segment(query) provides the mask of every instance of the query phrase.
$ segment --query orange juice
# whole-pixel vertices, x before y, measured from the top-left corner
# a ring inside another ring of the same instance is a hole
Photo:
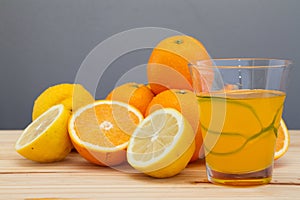
[[[198,96],[198,100],[200,107],[200,121],[204,142],[204,146],[206,157],[206,164],[211,173],[220,174],[227,174],[226,178],[230,179],[241,174],[249,174],[259,172],[264,172],[264,170],[272,170],[274,151],[277,134],[281,118],[285,96],[285,93],[279,91],[255,89],[257,90],[239,90],[223,91],[211,93],[202,93]],[[267,182],[271,180],[271,171],[267,173],[263,181]]]

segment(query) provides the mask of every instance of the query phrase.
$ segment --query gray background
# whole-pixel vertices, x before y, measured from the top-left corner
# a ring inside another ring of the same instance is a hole
[[[68,82],[72,83],[81,64],[85,57],[97,44],[115,34],[132,28],[149,26],[169,28],[197,38],[204,44],[212,57],[266,57],[291,59],[295,64],[289,82],[288,96],[286,102],[284,116],[289,129],[300,129],[299,117],[300,113],[300,88],[300,69],[299,65],[300,61],[300,0],[187,0],[183,1],[175,0],[129,0],[125,1],[117,0],[104,1],[86,0],[0,0],[0,95],[0,129],[23,129],[30,122],[33,103],[34,99],[46,88],[57,83]],[[105,78],[100,82],[95,98],[103,98],[112,89],[122,74],[134,66],[146,63],[151,52],[150,48],[128,53],[115,60],[106,72]]]

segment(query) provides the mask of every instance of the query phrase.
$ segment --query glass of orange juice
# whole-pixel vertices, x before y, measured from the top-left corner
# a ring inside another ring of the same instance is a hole
[[[206,166],[208,180],[213,183],[229,185],[252,185],[265,184],[271,181],[272,175],[275,145],[277,135],[277,131],[279,127],[286,95],[286,83],[291,62],[287,60],[251,58],[233,58],[231,59],[215,59],[198,61],[189,65],[192,77],[194,91],[197,95],[200,113],[200,123],[203,139],[203,146],[205,154]]]

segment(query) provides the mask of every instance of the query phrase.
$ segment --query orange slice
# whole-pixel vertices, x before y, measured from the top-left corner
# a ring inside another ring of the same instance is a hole
[[[274,159],[276,160],[283,156],[287,151],[290,143],[290,135],[286,125],[283,119],[281,119],[280,123],[280,127],[279,127],[277,136],[275,152]]]
[[[125,103],[116,101],[100,100],[82,107],[71,116],[69,123],[69,131],[70,137],[74,146],[81,156],[92,163],[104,166],[114,166],[123,163],[126,159],[126,149],[131,135],[138,125],[143,119],[143,115],[134,107]]]

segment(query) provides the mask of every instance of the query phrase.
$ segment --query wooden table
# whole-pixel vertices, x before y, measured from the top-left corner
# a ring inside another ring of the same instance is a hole
[[[42,164],[33,162],[25,159],[15,152],[13,145],[22,131],[10,131],[2,130],[0,133],[0,199],[54,198],[105,199],[130,199],[134,198],[145,199],[186,199],[190,198],[233,199],[300,199],[300,131],[290,131],[291,135],[291,142],[289,150],[285,156],[275,162],[273,181],[269,184],[260,186],[244,187],[234,187],[215,185],[208,183],[205,173],[205,169],[203,161],[201,161],[191,164],[177,176],[166,179],[155,179],[139,173],[133,173],[130,167],[126,165],[121,168],[123,171],[106,167],[95,166],[89,163],[79,156],[76,152],[72,152],[64,161],[48,164]]]

